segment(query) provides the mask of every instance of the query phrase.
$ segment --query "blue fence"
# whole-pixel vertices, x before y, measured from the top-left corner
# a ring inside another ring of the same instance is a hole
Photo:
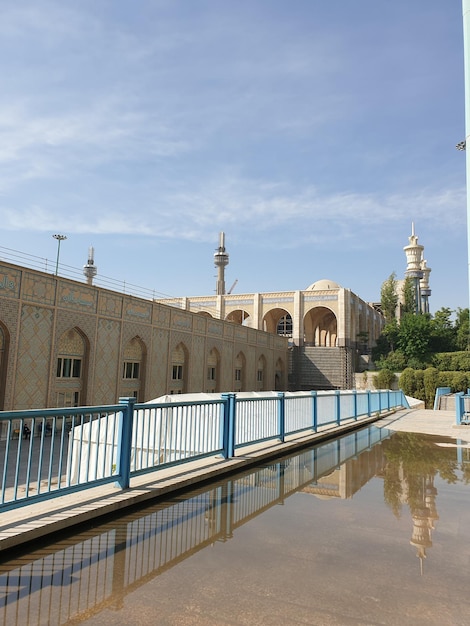
[[[461,392],[455,394],[456,425],[470,425],[470,390],[467,390],[467,393]]]
[[[118,405],[5,412],[0,412],[0,448],[3,458],[0,474],[1,487],[0,512],[38,501],[108,483],[115,483],[123,489],[130,486],[131,477],[200,458],[217,455],[227,458],[235,457],[237,450],[253,444],[275,439],[283,442],[309,432],[316,432],[369,417],[397,407],[408,406],[402,391],[348,391],[299,393],[241,394],[227,393],[211,400],[179,401],[176,395],[169,402],[137,404],[134,398],[121,398]]]

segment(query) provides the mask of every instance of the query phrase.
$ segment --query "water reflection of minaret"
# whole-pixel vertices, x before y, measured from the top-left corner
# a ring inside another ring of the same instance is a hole
[[[219,237],[219,246],[217,250],[214,254],[214,264],[217,268],[218,271],[216,287],[216,295],[225,295],[225,268],[229,262],[229,256],[227,252],[226,254],[224,239],[225,241],[225,236],[224,232],[220,232]]]
[[[426,556],[426,548],[432,547],[432,531],[435,527],[434,522],[439,519],[436,506],[436,502],[437,490],[434,486],[434,477],[430,475],[422,478],[421,494],[421,503],[419,503],[411,509],[413,524],[413,532],[410,544],[417,548],[417,552],[416,556],[420,559],[420,569],[422,575],[423,573],[423,563]]]
[[[87,264],[83,268],[83,272],[87,280],[88,285],[93,285],[93,279],[97,273],[97,268],[94,264],[94,248],[90,245],[88,253],[88,260]]]

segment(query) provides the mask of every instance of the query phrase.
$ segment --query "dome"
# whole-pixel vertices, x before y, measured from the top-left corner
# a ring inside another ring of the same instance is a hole
[[[306,291],[317,291],[330,290],[339,289],[342,287],[337,283],[328,279],[324,279],[317,281],[312,284],[308,287],[307,287]]]

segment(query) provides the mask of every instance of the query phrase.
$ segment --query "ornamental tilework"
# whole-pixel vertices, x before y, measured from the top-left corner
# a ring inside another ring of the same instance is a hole
[[[22,294],[23,300],[42,304],[53,305],[55,302],[57,281],[51,277],[39,276],[25,271],[23,281],[23,287]]]
[[[120,323],[116,321],[107,319],[100,319],[98,325],[98,333],[96,349],[95,366],[94,393],[94,403],[101,404],[112,403],[116,401],[117,378],[119,374]]]
[[[111,295],[106,293],[100,295],[98,306],[98,310],[99,314],[108,317],[112,317],[119,318],[122,316],[123,298],[117,295]]]
[[[38,407],[47,406],[47,390],[50,359],[50,339],[52,324],[52,310],[27,305],[23,305],[21,313],[22,330],[18,348],[18,365],[15,394],[16,398],[15,409],[28,408],[32,406]]]

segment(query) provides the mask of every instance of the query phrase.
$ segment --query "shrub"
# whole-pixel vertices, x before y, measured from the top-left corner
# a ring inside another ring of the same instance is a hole
[[[407,367],[401,374],[399,381],[399,386],[403,391],[405,395],[413,397],[415,393],[416,389],[415,370],[411,368]]]
[[[453,381],[454,372],[448,371],[442,371],[444,372],[439,371],[438,382],[438,387],[452,387]]]
[[[425,399],[425,404],[428,409],[433,407],[436,389],[439,385],[439,371],[433,367],[428,367],[424,372],[423,380],[424,380]]]
[[[426,402],[426,397],[424,381],[424,371],[421,369],[415,371],[415,380],[416,386],[415,393],[414,397],[423,401]]]
[[[387,368],[380,370],[378,374],[373,376],[373,383],[376,389],[391,389],[393,384],[396,380],[396,376],[393,371]]]
[[[398,350],[394,351],[395,352],[390,352],[386,358],[381,358],[377,363],[378,369],[386,369],[390,370],[394,372],[398,371],[402,371],[407,365],[406,358],[402,352]]]
[[[470,371],[470,353],[467,351],[460,351],[458,352],[454,352],[436,353],[432,359],[432,364],[441,371]]]
[[[468,387],[468,377],[466,372],[454,372],[452,380],[451,388],[454,393],[462,391],[465,392]]]

